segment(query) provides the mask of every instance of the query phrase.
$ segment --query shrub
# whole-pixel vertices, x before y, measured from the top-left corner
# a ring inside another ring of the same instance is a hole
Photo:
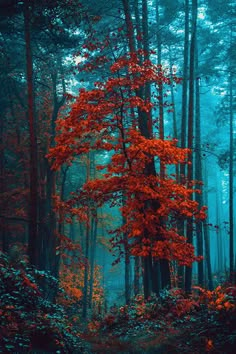
[[[27,352],[33,349],[38,349],[47,350],[60,353],[86,353],[85,345],[78,336],[77,334],[72,331],[70,323],[68,323],[65,310],[63,307],[53,303],[46,299],[42,290],[39,285],[42,278],[46,278],[51,285],[57,286],[55,279],[45,272],[40,272],[33,268],[29,267],[23,262],[17,264],[17,266],[10,263],[6,255],[0,252],[0,314],[1,318],[0,327],[0,348],[4,353],[23,352]]]

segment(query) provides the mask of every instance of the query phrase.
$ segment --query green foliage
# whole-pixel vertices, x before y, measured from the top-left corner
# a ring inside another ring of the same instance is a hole
[[[60,353],[88,353],[85,348],[85,345],[79,337],[73,330],[67,319],[65,308],[51,302],[44,297],[45,293],[39,285],[43,279],[47,279],[51,287],[57,286],[56,281],[45,272],[38,271],[32,268],[27,267],[23,262],[18,264],[17,266],[10,263],[6,255],[0,252],[0,314],[1,318],[0,327],[0,348],[4,353],[23,352],[27,352],[32,349],[38,349]]]

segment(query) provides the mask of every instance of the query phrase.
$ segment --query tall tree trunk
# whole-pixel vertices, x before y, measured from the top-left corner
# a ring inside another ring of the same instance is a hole
[[[2,114],[1,113],[0,120],[0,197],[5,191],[5,179],[6,181],[5,172],[5,164],[4,133],[4,119]],[[6,220],[5,216],[6,210],[3,210],[3,207],[0,213],[0,240],[2,244],[2,251],[4,252],[8,252],[9,248],[9,246],[6,229]]]
[[[139,8],[139,0],[134,0],[134,6],[135,24],[136,32],[138,40],[137,41],[137,48],[140,49],[142,48],[142,40],[141,40],[143,35],[142,33],[140,17]]]
[[[182,101],[182,105],[181,126],[181,138],[180,136],[181,144],[181,148],[186,148],[187,124],[187,108],[188,76],[189,54],[189,0],[185,0],[185,21],[184,44],[184,51],[183,55],[184,59],[183,66],[183,72]],[[183,266],[178,266],[178,279],[179,287],[182,288],[185,286],[184,279],[185,274]],[[180,182],[185,183],[185,179],[186,169],[185,164],[180,164],[180,174],[179,178]],[[179,233],[183,235],[185,234],[186,224],[183,220],[182,222],[179,222],[178,227]]]
[[[232,283],[236,282],[236,279],[234,267],[234,180],[233,169],[234,147],[234,133],[233,110],[233,67],[232,64],[230,68],[229,85],[229,96],[230,100],[229,104],[230,112],[230,150],[229,173],[229,273],[230,273],[229,277],[229,281]],[[231,29],[231,38],[232,36],[232,27]],[[232,42],[232,37],[231,40],[231,45],[233,45]]]
[[[123,235],[124,252],[125,270],[125,301],[127,305],[130,303],[131,293],[130,274],[131,270],[130,257],[129,240],[128,236],[126,232],[124,232]],[[126,224],[126,220],[124,216],[123,219],[123,225]],[[123,195],[123,199],[122,202],[124,206],[125,204],[125,198]]]
[[[93,215],[92,224],[91,236],[90,263],[90,270],[89,289],[89,308],[92,308],[93,304],[92,299],[93,299],[94,279],[95,264],[96,256],[96,248],[97,232],[97,228],[98,222],[97,218],[97,214],[95,211],[96,215]]]
[[[195,180],[202,181],[203,177],[202,172],[202,166],[201,143],[201,124],[200,101],[200,83],[199,79],[195,79],[196,97],[195,121]],[[197,249],[197,255],[202,257],[203,253],[203,227],[202,229],[203,224],[199,221],[196,225]],[[198,263],[198,284],[203,287],[204,279],[204,275],[203,260]],[[202,189],[200,184],[197,188],[201,190],[201,194],[197,193],[195,199],[198,203],[200,208],[203,206]],[[196,43],[196,47],[195,64],[196,66],[195,71],[198,78],[198,49]]]
[[[214,286],[213,288],[212,268],[211,265],[210,248],[209,233],[209,229],[207,224],[207,220],[205,220],[203,231],[204,233],[204,238],[205,252],[205,256],[207,268],[208,288],[209,290],[213,290]]]
[[[90,202],[88,213],[88,219],[86,223],[85,242],[85,261],[84,276],[83,297],[83,301],[82,316],[86,323],[88,315],[89,295],[89,275],[91,275],[91,273],[89,274],[90,269],[89,258],[92,234],[93,228],[96,234],[92,235],[96,237],[97,233],[97,224],[94,224],[93,215],[93,204],[92,206]],[[94,153],[92,152],[93,153],[88,153],[87,157],[86,166],[86,182],[87,182],[93,178],[94,176],[95,171],[94,166],[91,167],[91,161],[93,165],[94,157]],[[95,257],[95,252],[94,255]],[[92,291],[91,294],[92,296]]]
[[[183,69],[183,73],[182,100],[182,107],[181,128],[181,148],[186,148],[187,125],[187,100],[188,94],[187,96],[188,86],[188,76],[189,54],[189,0],[185,0],[185,29],[184,46],[184,50],[183,57],[184,55]],[[181,164],[180,168],[180,172],[182,176],[183,180],[185,177],[185,164]]]
[[[159,65],[160,65],[160,71],[162,71],[162,43],[161,38],[160,17],[159,13],[160,11],[160,7],[159,0],[156,0],[156,23],[157,29],[156,27],[157,35],[157,52],[158,56],[157,60]],[[163,92],[163,84],[161,80],[158,84],[159,107],[159,138],[163,140],[164,140],[164,115]],[[164,288],[169,287],[171,286],[170,277],[170,273],[169,264],[168,260],[164,259],[161,259],[159,267],[160,267],[161,283],[161,287]],[[161,160],[160,163],[160,174],[161,178],[165,179],[165,167],[162,162]]]
[[[85,238],[86,236],[85,245],[85,253],[84,278],[83,297],[83,301],[82,316],[85,321],[87,320],[88,312],[88,289],[89,269],[89,241],[90,237],[91,221],[91,216],[89,211],[89,221],[87,222],[86,231]]]
[[[39,244],[37,224],[38,212],[38,197],[37,193],[38,183],[37,148],[36,127],[36,123],[34,105],[34,96],[33,73],[33,66],[31,46],[31,17],[30,0],[24,0],[24,32],[25,38],[26,60],[27,93],[27,112],[29,125],[30,143],[30,186],[29,209],[29,229],[28,250],[30,263],[38,267],[39,265]]]
[[[129,0],[122,0],[123,7],[125,16],[125,20],[127,32],[128,42],[130,52],[135,52],[136,49],[134,35],[134,28],[132,19],[131,14],[130,6],[129,4]]]
[[[221,216],[222,202],[222,195],[221,180],[217,173],[216,178],[216,224],[219,225],[221,224],[221,220],[222,220]],[[223,241],[221,228],[220,226],[217,230],[217,236],[216,234],[217,240],[217,255],[218,261],[217,266],[217,270],[219,273],[223,271],[224,268],[223,263],[224,262],[223,257]]]
[[[177,140],[178,140],[177,123],[176,113],[175,100],[174,87],[174,83],[172,79],[171,87],[171,100],[172,108],[173,126],[173,138]],[[170,70],[170,74],[171,78],[173,78],[173,61],[172,56],[171,49],[169,46],[169,52]],[[175,166],[176,181],[179,181],[179,166],[177,163]]]
[[[173,137],[178,140],[177,123],[176,112],[175,101],[174,86],[175,85],[171,84],[171,101],[173,112],[172,111],[173,121]],[[170,73],[171,79],[173,76],[173,60],[172,56],[171,47],[169,47],[169,53],[170,69]],[[177,175],[176,178],[178,177],[178,172],[175,174]],[[178,170],[178,165],[177,167],[177,172]]]
[[[57,234],[57,230],[61,235],[62,231],[62,223],[57,224],[56,214],[54,208],[54,198],[56,191],[56,172],[52,170],[50,161],[45,158],[48,149],[55,146],[56,126],[56,122],[60,108],[61,108],[65,100],[63,95],[59,100],[57,92],[58,76],[58,72],[52,72],[51,77],[53,96],[53,107],[50,119],[50,138],[49,145],[41,157],[40,163],[41,169],[41,179],[45,181],[44,192],[42,197],[41,195],[41,206],[39,211],[40,217],[39,229],[40,245],[40,268],[48,270],[55,278],[59,278],[60,252],[57,252],[57,249],[60,245],[60,239]],[[67,169],[66,169],[62,177],[61,186],[61,201],[64,197],[64,191]],[[51,299],[55,298],[57,289],[56,288],[49,292]],[[64,79],[62,79],[63,94],[65,92],[65,86]],[[62,69],[59,60],[58,67]]]
[[[89,289],[89,308],[92,308],[93,291],[94,285],[94,273],[95,269],[96,251],[97,232],[98,222],[97,213],[97,209],[95,205],[92,206],[93,209],[91,217],[91,225],[90,246],[90,268]],[[90,167],[89,165],[90,171],[90,179],[95,179],[96,177],[95,157],[95,153],[91,151],[90,156]]]
[[[209,225],[208,219],[208,215],[206,219],[204,222],[203,228],[204,234],[205,257],[206,267],[207,265],[207,270],[208,286],[209,290],[213,290],[213,284],[212,271],[211,260],[210,245],[209,230],[208,223]],[[208,205],[208,177],[206,171],[206,165],[204,165],[204,179],[205,187],[203,193],[203,204]]]
[[[193,137],[194,115],[194,90],[195,68],[195,53],[196,35],[197,13],[197,0],[192,0],[192,26],[191,33],[190,56],[190,65],[189,88],[189,96],[188,119],[188,148],[192,150],[193,146]],[[192,267],[186,267],[185,276],[185,289],[187,293],[191,293],[192,277]],[[193,219],[192,217],[187,220],[187,242],[192,244],[193,240]],[[189,163],[187,167],[187,172],[188,184],[193,180],[193,166],[192,164],[193,160],[191,154],[189,158]]]
[[[161,37],[160,18],[160,14],[159,16],[160,9],[159,0],[156,0],[156,22],[157,42],[157,61],[158,65],[162,66],[162,44]],[[163,83],[159,81],[158,86],[159,106],[159,135],[160,139],[164,139],[164,114],[163,95]],[[160,68],[160,72],[162,70],[161,66]]]

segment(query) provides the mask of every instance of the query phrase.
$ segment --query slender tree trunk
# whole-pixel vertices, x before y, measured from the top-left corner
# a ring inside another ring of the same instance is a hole
[[[97,212],[96,215],[93,215],[92,226],[93,226],[91,232],[91,248],[90,253],[91,251],[90,260],[90,270],[89,289],[90,289],[89,296],[89,307],[92,308],[93,303],[92,301],[93,297],[94,279],[95,262],[96,256],[96,249],[97,231],[97,227],[98,223],[97,216]]]
[[[200,102],[200,83],[199,79],[195,79],[196,97],[195,121],[195,180],[200,181],[203,179],[202,172],[202,167],[201,144],[201,125]],[[197,255],[202,257],[203,253],[203,227],[202,229],[203,224],[199,221],[196,225],[197,249]],[[203,287],[204,279],[204,275],[203,260],[198,263],[198,284]],[[201,190],[201,194],[197,193],[195,199],[198,203],[200,208],[203,206],[202,189],[201,184],[197,188]],[[195,62],[196,68],[195,72],[198,77],[198,54],[197,43],[196,45],[196,49]]]
[[[60,235],[64,234],[64,220],[62,220],[61,215],[59,215],[59,219],[60,219],[57,225],[58,232],[59,236],[55,236],[55,264],[54,275],[57,279],[59,278],[59,274],[61,257],[61,253],[58,251],[60,247],[61,243],[60,239]],[[67,167],[61,169],[61,173],[60,192],[60,200],[63,201],[65,200],[65,186],[67,177],[67,173],[69,168],[69,166],[65,166]],[[74,238],[74,225],[73,220],[71,225],[70,223],[70,228],[69,235],[71,240],[74,241],[73,236]]]
[[[213,290],[213,284],[212,271],[211,260],[210,245],[209,230],[208,223],[209,225],[208,219],[208,215],[206,219],[204,222],[203,228],[204,234],[205,257],[205,261],[207,266],[207,270],[208,286],[209,290]],[[206,173],[206,166],[204,166],[204,179],[205,185],[203,197],[204,203],[202,204],[208,205],[208,177]]]
[[[37,150],[36,125],[35,113],[34,106],[34,96],[33,73],[33,65],[31,47],[31,31],[30,27],[31,21],[31,17],[30,0],[24,0],[24,33],[25,37],[26,59],[27,96],[27,112],[29,125],[30,143],[30,186],[29,209],[29,232],[28,247],[29,257],[30,263],[38,267],[39,265],[39,244],[37,224],[38,210],[38,198],[37,194],[38,182]]]
[[[186,148],[187,125],[187,103],[188,79],[188,75],[189,53],[189,0],[185,0],[185,28],[184,49],[184,54],[183,73],[182,100],[182,107],[181,128],[181,148]],[[185,179],[185,164],[181,164],[180,168],[180,172],[183,180]]]
[[[158,65],[162,66],[162,47],[161,34],[160,23],[160,19],[159,10],[160,12],[159,5],[159,0],[156,0],[156,22],[157,42],[157,61]],[[158,86],[159,106],[159,135],[160,139],[164,139],[164,114],[163,95],[163,83],[159,81]],[[160,68],[160,72],[162,70],[161,66]]]
[[[194,114],[194,92],[195,56],[196,29],[197,13],[197,0],[192,0],[192,27],[191,34],[190,57],[190,66],[189,89],[189,96],[188,119],[188,148],[191,149],[193,148],[193,136]],[[185,289],[187,293],[191,293],[192,277],[192,267],[186,267],[185,276]],[[189,218],[187,222],[187,242],[192,244],[193,240],[193,218]],[[188,184],[193,180],[193,168],[192,161],[193,163],[192,154],[189,158],[190,165],[189,163],[187,168],[187,172]]]
[[[181,148],[186,148],[187,124],[187,101],[188,93],[187,95],[188,89],[188,77],[189,55],[189,0],[185,0],[185,22],[184,45],[184,51],[183,55],[184,59],[183,66],[183,73],[182,100],[182,104],[181,127],[181,138],[180,136],[181,144]],[[185,284],[184,285],[185,270],[183,266],[178,266],[178,282],[180,288],[184,288]],[[186,168],[184,164],[180,164],[180,174],[179,178],[180,182],[185,183]],[[186,223],[183,221],[178,224],[179,233],[183,235],[185,234],[186,227]]]
[[[152,289],[152,258],[150,254],[149,256],[147,256],[143,257],[143,280],[144,294],[144,298],[147,299],[150,297]]]
[[[160,9],[159,0],[156,0],[156,23],[157,29],[156,27],[157,35],[157,53],[158,57],[157,59],[158,63],[160,66],[160,71],[162,71],[162,45],[161,36],[160,21],[160,17],[159,13]],[[163,140],[164,140],[164,115],[163,92],[163,84],[161,80],[158,84],[159,107],[159,138]],[[169,264],[168,260],[165,259],[161,259],[159,267],[160,267],[161,283],[161,287],[164,288],[169,287],[171,286],[170,277],[170,273]],[[162,162],[161,160],[160,163],[160,175],[163,180],[165,177],[165,167]]]
[[[90,237],[91,221],[91,215],[89,215],[89,221],[86,227],[86,231],[85,238],[86,236],[85,245],[85,259],[84,278],[83,298],[83,305],[82,312],[82,316],[85,321],[87,320],[88,304],[88,288],[89,268],[89,241]]]
[[[140,16],[139,7],[139,2],[138,0],[134,0],[134,7],[135,21],[135,25],[137,37],[138,38],[137,43],[137,48],[140,49],[142,48],[142,35],[143,37],[141,26]]]
[[[177,140],[178,140],[177,122],[176,113],[175,101],[174,86],[175,85],[172,79],[171,87],[171,100],[172,108],[173,126],[173,138]],[[169,52],[170,68],[170,72],[171,78],[173,78],[173,61],[172,56],[171,49],[169,46]],[[179,166],[177,163],[175,166],[176,181],[179,181]]]
[[[135,46],[134,33],[134,28],[130,9],[129,0],[122,0],[123,7],[125,16],[125,21],[126,25],[127,33],[129,48],[130,52],[135,52],[136,48]]]
[[[140,294],[140,267],[141,269],[140,264],[140,257],[136,256],[134,260],[134,296],[135,296],[139,294]]]
[[[85,259],[84,278],[83,297],[83,301],[82,316],[86,323],[88,315],[89,295],[89,272],[90,268],[89,259],[89,254],[91,242],[91,238],[93,221],[92,208],[93,207],[90,203],[88,213],[88,220],[86,225],[85,240]],[[93,152],[91,156],[89,152],[87,156],[86,173],[86,179],[87,183],[91,178],[92,175],[91,170],[91,161],[94,157]]]
[[[125,270],[125,298],[126,304],[129,304],[130,302],[131,295],[130,276],[131,268],[130,259],[129,240],[128,236],[126,232],[124,232],[123,237],[124,246]],[[124,206],[125,204],[125,198],[123,195],[123,199],[122,202]],[[123,219],[123,226],[126,222],[126,220],[124,216]]]
[[[153,271],[152,286],[152,290],[158,297],[160,293],[160,291],[162,288],[163,282],[161,280],[161,273],[160,264],[160,260],[156,258],[154,258],[153,261]],[[163,275],[163,272],[162,273]]]
[[[171,101],[173,112],[172,111],[173,121],[173,137],[178,140],[177,123],[176,113],[175,100],[174,87],[172,83],[171,85]],[[169,46],[169,55],[170,67],[170,71],[171,79],[173,76],[173,61],[172,56],[171,49]],[[178,178],[178,173],[177,174],[176,178],[177,176]],[[176,170],[178,171],[178,169]]]
[[[49,216],[48,227],[48,243],[47,247],[49,256],[48,268],[57,279],[59,275],[59,271],[60,253],[55,252],[57,248],[60,244],[60,241],[56,233],[57,227],[56,214],[54,210],[54,198],[56,191],[56,172],[51,169],[51,165],[47,161],[47,197],[48,209],[47,211]],[[56,126],[56,122],[60,108],[61,108],[65,101],[63,94],[60,101],[57,94],[57,73],[54,73],[50,76],[52,77],[53,97],[53,110],[51,120],[51,130],[50,132],[51,136],[50,143],[50,147],[55,147]],[[67,168],[64,175],[64,177],[62,180],[61,193],[61,197],[64,198],[64,192],[67,170]],[[64,79],[62,80],[63,93],[65,93],[65,86]],[[58,66],[61,67],[61,62],[60,60]],[[62,223],[60,227],[62,227]]]
[[[231,67],[230,70],[229,84],[230,112],[230,150],[229,173],[229,274],[229,281],[232,283],[236,282],[236,279],[234,267],[234,180],[233,169],[234,147],[234,133],[233,110],[233,67]],[[232,28],[231,30],[231,38],[232,36]]]
[[[0,197],[5,191],[5,179],[6,181],[5,172],[5,163],[4,134],[4,119],[2,114],[0,117]],[[3,210],[3,208],[0,212],[0,238],[2,245],[2,251],[7,253],[9,251],[9,247],[6,229],[6,221],[5,216],[6,210]],[[1,201],[2,205],[3,206],[3,204]]]

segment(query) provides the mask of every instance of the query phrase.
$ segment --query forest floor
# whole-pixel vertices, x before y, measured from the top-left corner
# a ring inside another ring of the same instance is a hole
[[[159,319],[149,319],[141,318],[137,321],[126,319],[110,324],[102,326],[95,331],[90,331],[83,334],[83,338],[90,343],[91,349],[91,353],[98,354],[136,354],[154,353],[161,354],[173,353],[190,354],[201,354],[205,353],[218,354],[232,354],[236,353],[236,318],[217,318],[208,312],[200,311],[193,314],[175,318],[166,316]]]

